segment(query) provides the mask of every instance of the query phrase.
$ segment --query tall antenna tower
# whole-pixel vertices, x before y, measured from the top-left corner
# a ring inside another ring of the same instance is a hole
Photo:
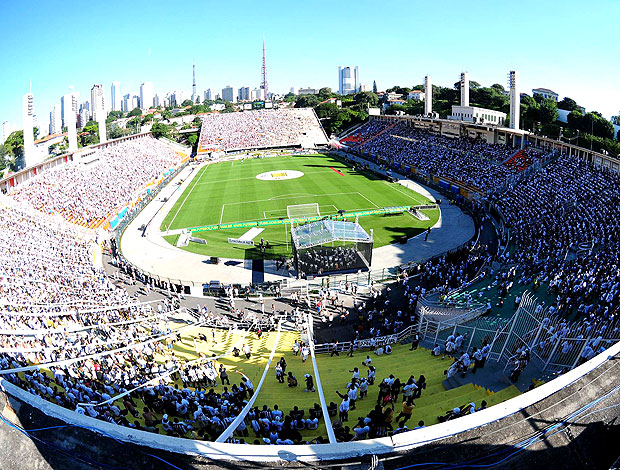
[[[195,104],[197,97],[196,87],[195,68],[195,64],[193,64],[193,79],[192,96],[192,100]]]
[[[265,46],[265,42],[263,38],[263,49],[262,70],[262,81],[261,88],[263,89],[264,99],[267,100],[268,98],[268,89],[267,72],[266,61]]]

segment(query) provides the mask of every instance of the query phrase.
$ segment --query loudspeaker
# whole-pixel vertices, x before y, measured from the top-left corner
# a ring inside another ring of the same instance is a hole
[[[217,257],[210,257],[210,264],[215,264],[216,266],[219,262],[219,258]]]

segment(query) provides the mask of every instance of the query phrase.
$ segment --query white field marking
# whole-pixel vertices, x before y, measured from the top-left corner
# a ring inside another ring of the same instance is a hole
[[[250,222],[254,222],[258,219],[254,218],[248,219],[238,220],[226,222],[232,224]],[[181,233],[182,229],[170,230],[168,234],[166,231],[160,232],[160,234],[165,235],[169,234],[170,235]],[[347,210],[350,211],[359,211],[374,210],[376,207],[369,207],[367,208],[358,208]],[[285,210],[273,210],[269,213],[280,211],[285,212]],[[329,205],[331,206],[337,209],[334,205]],[[326,207],[327,206],[321,206]]]
[[[363,194],[358,192],[357,194],[358,194],[367,201],[371,203],[375,208],[376,208],[380,207],[377,205],[372,201],[365,196]]]
[[[186,201],[193,191],[198,184],[198,182],[206,172],[206,171],[209,166],[206,166],[203,172],[197,180],[190,190],[177,210],[173,218],[169,224],[168,223],[168,227],[171,227],[178,214],[182,208]]]
[[[225,179],[219,179],[212,181],[208,181],[204,183],[200,183],[200,185],[205,185],[221,183],[233,182],[245,180],[255,180],[256,178],[256,174],[255,176],[247,177],[243,177],[231,179],[223,180]],[[314,174],[321,173],[326,173],[328,172],[324,170],[322,171],[318,171],[308,172],[304,172],[304,175]]]
[[[345,192],[341,193],[337,193],[317,194],[312,194],[308,193],[307,195],[303,196],[294,196],[297,197],[304,198],[311,197],[315,197],[319,198],[325,196],[338,196],[352,194],[361,194],[358,192]],[[229,203],[224,204],[226,205],[234,205],[250,203],[266,202],[274,199],[272,198],[270,199],[260,200],[244,201]],[[379,207],[376,204],[375,207]],[[368,201],[371,202],[373,201]]]
[[[398,188],[399,184],[397,182],[395,185],[391,185],[391,184],[385,181],[383,181],[386,185],[395,190],[408,197],[418,203],[425,203],[424,199],[421,200],[414,196],[403,191]],[[415,191],[411,191],[415,194],[418,195]]]
[[[221,225],[222,224],[224,209],[226,204],[223,204],[222,207],[221,211],[221,215],[219,224]]]
[[[309,193],[292,193],[288,194],[285,194],[276,196],[269,199],[267,200],[276,200],[282,198],[294,197],[299,196],[316,196],[315,194]]]

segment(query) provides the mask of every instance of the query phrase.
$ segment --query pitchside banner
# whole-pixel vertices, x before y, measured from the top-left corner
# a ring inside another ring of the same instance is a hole
[[[291,219],[279,218],[281,219],[262,220],[251,222],[242,222],[193,227],[186,229],[190,232],[194,232],[220,230],[254,227],[260,227],[276,225],[282,225],[288,223],[299,223],[317,221],[330,216],[317,216]],[[377,209],[343,213],[337,217],[351,218],[374,215],[401,213],[409,210],[413,206],[396,206]],[[230,240],[238,240],[231,237],[228,241],[233,244]],[[437,206],[430,206],[427,208],[433,208]]]

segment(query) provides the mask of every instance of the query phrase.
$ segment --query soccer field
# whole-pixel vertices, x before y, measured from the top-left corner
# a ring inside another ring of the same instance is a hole
[[[162,232],[200,226],[287,218],[287,205],[318,203],[321,216],[334,214],[341,210],[350,211],[369,210],[394,206],[426,204],[430,202],[427,198],[396,183],[390,183],[374,175],[359,172],[333,156],[309,155],[245,159],[206,165],[197,174],[165,218],[161,226]],[[439,209],[424,210],[430,221],[420,221],[407,212],[401,215],[379,215],[360,217],[359,221],[366,231],[374,230],[375,247],[393,243],[401,236],[411,237],[438,221]],[[250,228],[231,229],[193,232],[193,236],[207,240],[206,245],[191,242],[185,249],[200,254],[230,258],[260,258],[257,248],[228,244],[228,238],[238,238]],[[271,246],[266,256],[272,258],[291,254],[290,239],[290,224],[266,227],[255,240],[267,239]],[[179,235],[166,235],[166,239],[174,245]],[[262,180],[256,177],[265,174]]]

